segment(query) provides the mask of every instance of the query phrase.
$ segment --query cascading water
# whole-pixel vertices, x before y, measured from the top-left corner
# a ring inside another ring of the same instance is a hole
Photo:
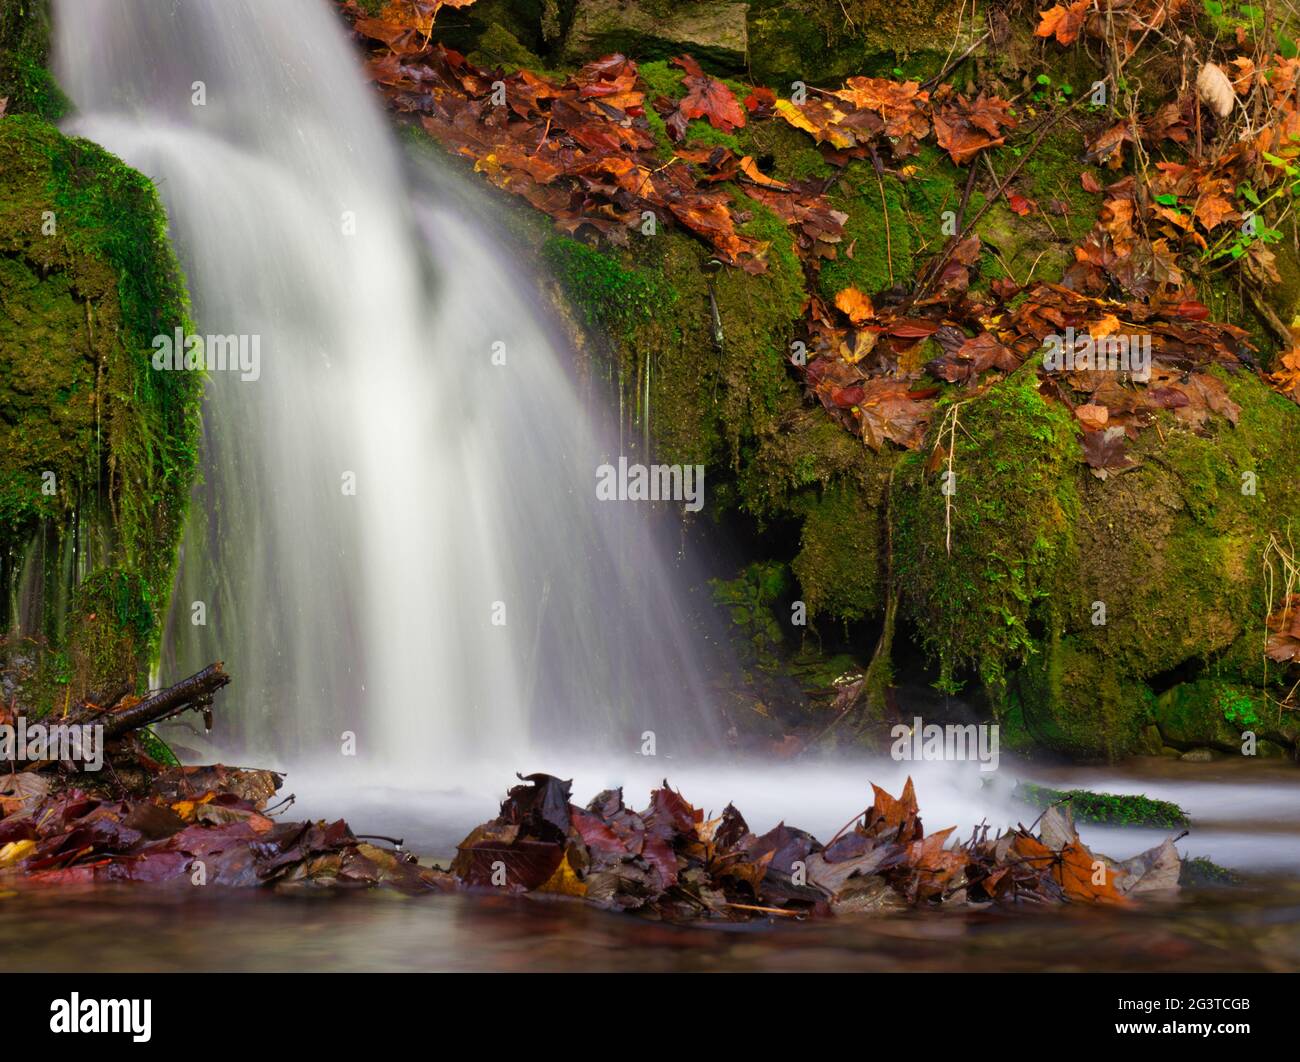
[[[597,501],[595,468],[617,456],[602,447],[506,255],[444,205],[416,206],[385,118],[373,102],[338,20],[325,0],[61,0],[56,6],[56,70],[79,111],[68,130],[101,143],[158,182],[190,284],[200,334],[259,337],[259,373],[212,372],[204,405],[203,481],[196,489],[162,661],[168,679],[223,657],[236,680],[237,740],[225,745],[291,760],[338,749],[342,730],[355,732],[358,753],[393,778],[544,746],[634,750],[644,730],[654,730],[661,752],[707,749],[715,727],[667,560],[647,528],[645,506]]]

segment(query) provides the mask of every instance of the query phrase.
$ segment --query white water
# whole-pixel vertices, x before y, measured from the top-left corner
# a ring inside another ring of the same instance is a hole
[[[199,332],[261,336],[261,379],[251,383],[225,372],[209,380],[204,409],[203,482],[196,490],[163,657],[164,678],[175,678],[221,657],[236,680],[219,713],[218,747],[290,763],[311,757],[415,782],[486,757],[515,766],[538,747],[633,750],[645,730],[654,730],[661,750],[707,749],[715,729],[669,560],[662,559],[639,506],[595,501],[595,469],[617,453],[601,445],[509,258],[443,202],[416,203],[388,125],[327,0],[60,0],[56,5],[56,69],[78,112],[68,128],[109,148],[158,182],[189,280]],[[338,760],[344,730],[356,733],[356,759]],[[196,600],[207,606],[207,626],[190,623]],[[492,624],[495,601],[505,603],[505,626]],[[506,365],[490,362],[497,342],[505,343]],[[355,475],[355,497],[342,489],[348,473]]]

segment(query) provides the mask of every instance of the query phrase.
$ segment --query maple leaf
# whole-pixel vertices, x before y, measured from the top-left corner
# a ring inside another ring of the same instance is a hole
[[[1112,169],[1117,169],[1122,165],[1124,144],[1134,142],[1134,136],[1129,121],[1122,120],[1106,128],[1088,142],[1083,158],[1085,162],[1101,163]]]
[[[951,383],[962,382],[973,382],[984,371],[995,368],[1008,373],[1019,367],[1021,361],[1009,349],[992,335],[986,332],[969,339],[963,337],[963,341],[951,351],[927,364],[926,369],[931,375]]]
[[[855,324],[860,324],[874,317],[874,309],[870,298],[854,287],[850,286],[837,293],[834,301],[837,308],[847,316]]]
[[[930,126],[923,108],[929,98],[929,94],[921,90],[918,82],[912,81],[901,82],[883,78],[851,77],[842,90],[832,93],[835,97],[851,104],[855,109],[875,112],[884,120],[886,136],[900,138],[905,137],[924,138],[929,132]]]
[[[776,95],[772,89],[765,87],[754,87],[744,101],[745,109],[756,117],[764,117],[772,113],[776,102]]]
[[[1008,204],[1011,210],[1016,214],[1023,217],[1037,212],[1038,207],[1036,202],[1025,197],[1017,193],[1013,193],[1007,196]]]
[[[935,108],[933,120],[937,143],[948,152],[955,163],[960,165],[970,160],[981,150],[1001,145],[1006,141],[1001,132],[1015,127],[1016,121],[1010,114],[1010,105],[1008,101],[982,94],[973,101],[962,95],[956,94]]]
[[[1103,430],[1085,431],[1082,438],[1083,457],[1095,476],[1103,480],[1112,474],[1132,467],[1135,463],[1126,452],[1125,440],[1126,434],[1124,429],[1119,427],[1108,427]]]
[[[1117,890],[1116,881],[1124,872],[1095,857],[1076,836],[1074,841],[1064,846],[1059,853],[1059,861],[1054,870],[1054,875],[1068,898],[1077,901],[1107,903],[1119,905],[1128,902]]]
[[[858,140],[855,132],[840,125],[840,121],[846,116],[846,112],[824,99],[811,99],[800,105],[779,98],[775,105],[776,113],[793,126],[810,134],[820,143],[828,143],[837,148],[845,149],[857,146]]]
[[[728,134],[746,125],[746,113],[729,88],[721,81],[706,74],[691,56],[685,55],[671,61],[687,72],[682,82],[687,91],[669,125],[677,140],[684,138],[686,121],[701,118],[707,119],[714,128]]]
[[[1300,345],[1294,345],[1279,359],[1279,366],[1269,377],[1270,384],[1278,391],[1300,405]],[[1300,329],[1292,329],[1293,339],[1300,339]]]
[[[921,398],[903,382],[889,379],[872,379],[866,384],[863,399],[858,403],[862,437],[873,450],[879,451],[885,438],[907,449],[915,450],[920,447],[933,409],[933,397]]]
[[[786,183],[763,174],[758,168],[757,164],[752,156],[743,156],[739,162],[739,170],[750,182],[769,188],[788,190],[790,186]]]
[[[1077,0],[1066,7],[1058,4],[1046,11],[1040,12],[1040,22],[1035,31],[1035,36],[1043,38],[1055,38],[1060,45],[1068,46],[1076,40],[1083,26],[1086,11],[1091,5],[1091,0]]]
[[[1105,428],[1109,418],[1109,410],[1105,405],[1085,404],[1075,408],[1074,412],[1076,417],[1084,428],[1089,431],[1095,432]]]
[[[1204,195],[1197,201],[1193,214],[1207,231],[1212,230],[1223,221],[1236,219],[1241,216],[1229,198],[1221,194],[1211,192]]]

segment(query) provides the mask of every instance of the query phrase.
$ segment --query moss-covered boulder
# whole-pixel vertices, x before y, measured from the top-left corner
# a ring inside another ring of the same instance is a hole
[[[129,596],[165,601],[196,461],[201,375],[153,370],[152,338],[189,327],[186,287],[166,234],[166,217],[152,183],[94,144],[65,136],[35,115],[11,115],[0,120],[0,602],[0,630],[41,635],[51,648],[62,648],[85,617],[78,614],[73,592],[93,572],[112,569],[136,587]],[[157,637],[156,623],[141,631],[135,609],[130,644],[110,670],[129,657],[138,676]],[[105,669],[76,665],[77,681],[99,681]],[[97,642],[87,653],[101,660],[114,654]],[[83,594],[82,605],[102,616],[105,610]]]
[[[1255,637],[1253,654],[1239,642],[1259,627],[1268,607],[1263,561],[1268,541],[1300,523],[1300,491],[1291,456],[1300,444],[1300,410],[1247,373],[1217,372],[1240,413],[1236,424],[1216,416],[1195,432],[1166,414],[1134,442],[1135,468],[1103,481],[1088,473],[1068,410],[1040,394],[1032,364],[977,396],[941,404],[923,451],[903,458],[895,490],[896,567],[906,612],[941,665],[943,683],[962,673],[978,676],[1007,726],[1012,745],[1044,747],[1078,757],[1113,758],[1135,752],[1158,752],[1160,744],[1240,748],[1240,725],[1229,734],[1222,710],[1203,696],[1157,702],[1150,686],[1183,669],[1216,668],[1232,671],[1239,682],[1259,681],[1242,672],[1262,669],[1262,639]],[[1275,723],[1262,737],[1294,743]],[[945,493],[949,447],[954,490]],[[927,459],[937,444],[944,458],[936,463]]]

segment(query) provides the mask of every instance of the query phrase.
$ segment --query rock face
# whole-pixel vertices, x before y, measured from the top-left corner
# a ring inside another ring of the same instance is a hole
[[[681,3],[670,0],[578,0],[565,44],[566,55],[576,60],[618,52],[635,55],[643,59],[668,58],[688,51],[698,59],[737,68],[744,67],[748,49],[747,19],[749,7],[748,3]]]

